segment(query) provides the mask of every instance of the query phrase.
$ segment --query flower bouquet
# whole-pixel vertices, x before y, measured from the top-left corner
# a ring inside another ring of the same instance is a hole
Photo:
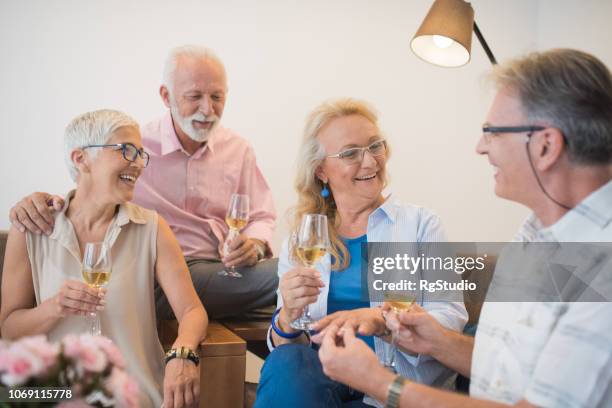
[[[138,407],[139,385],[125,373],[125,362],[118,348],[108,338],[89,335],[68,335],[60,342],[55,344],[48,342],[44,336],[27,337],[11,343],[0,341],[0,383],[6,387],[48,387],[70,389],[71,398],[59,404],[60,407]]]

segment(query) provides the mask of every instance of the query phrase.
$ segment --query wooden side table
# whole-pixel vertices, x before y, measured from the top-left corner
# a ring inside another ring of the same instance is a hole
[[[224,326],[214,321],[209,322],[207,336],[200,349],[200,407],[244,408],[244,385],[246,366],[246,342]],[[169,349],[176,338],[178,331],[178,321],[158,321],[158,333],[165,350]]]

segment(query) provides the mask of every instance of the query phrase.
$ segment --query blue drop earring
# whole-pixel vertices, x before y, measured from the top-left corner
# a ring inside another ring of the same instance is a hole
[[[323,183],[323,187],[320,192],[321,196],[325,199],[329,197],[330,193],[327,187],[327,183]]]

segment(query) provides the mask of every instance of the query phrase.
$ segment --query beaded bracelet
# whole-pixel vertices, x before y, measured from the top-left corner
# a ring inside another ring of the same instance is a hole
[[[286,339],[294,339],[300,336],[303,332],[302,330],[298,331],[294,333],[287,333],[281,330],[277,325],[278,315],[281,309],[282,308],[279,308],[273,313],[271,321],[271,326],[275,333],[279,336]]]

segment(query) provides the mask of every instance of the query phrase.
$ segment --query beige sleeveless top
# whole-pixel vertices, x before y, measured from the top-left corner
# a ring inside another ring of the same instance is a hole
[[[157,213],[129,203],[120,206],[109,226],[104,240],[111,249],[112,261],[112,272],[107,291],[105,310],[99,312],[103,336],[111,338],[121,351],[126,361],[128,373],[139,382],[141,396],[140,406],[147,407],[152,406],[159,407],[162,402],[164,355],[157,333],[154,294],[154,279],[158,218]],[[37,304],[56,295],[66,279],[81,280],[81,256],[73,225],[66,216],[66,211],[75,191],[71,191],[67,196],[64,208],[55,215],[55,225],[53,233],[49,236],[26,233],[27,249],[31,266],[34,290]],[[70,333],[88,333],[90,325],[87,317],[69,316],[62,319],[48,334],[50,341],[57,341]]]

